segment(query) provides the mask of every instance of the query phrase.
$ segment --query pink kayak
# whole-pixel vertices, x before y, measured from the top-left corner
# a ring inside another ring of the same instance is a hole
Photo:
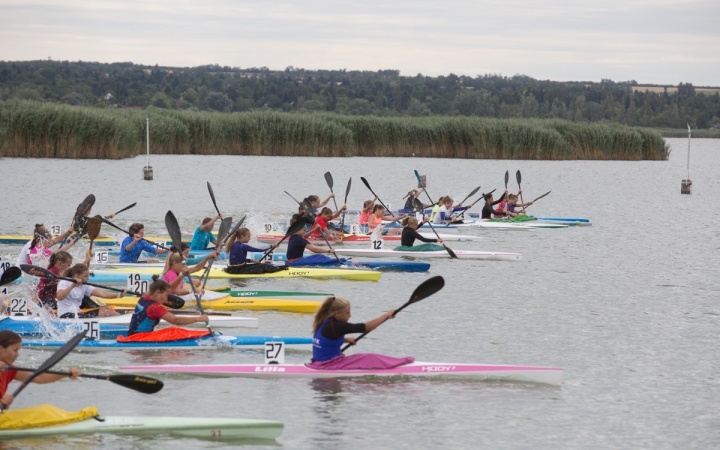
[[[166,365],[128,366],[120,367],[120,371],[166,373],[177,373],[224,377],[269,378],[323,378],[385,376],[435,377],[474,378],[485,380],[497,380],[520,381],[551,384],[559,384],[563,372],[563,368],[524,366],[490,365],[415,362],[390,369],[374,370],[319,370],[309,368],[302,364],[264,365]]]

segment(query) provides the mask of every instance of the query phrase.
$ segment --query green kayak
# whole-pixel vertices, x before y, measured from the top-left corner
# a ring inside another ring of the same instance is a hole
[[[104,433],[146,436],[168,435],[195,438],[217,440],[237,440],[242,439],[273,440],[280,436],[284,426],[281,422],[262,420],[219,418],[148,417],[114,416],[96,417],[65,425],[45,427],[7,430],[0,430],[0,439],[10,439],[46,436]]]

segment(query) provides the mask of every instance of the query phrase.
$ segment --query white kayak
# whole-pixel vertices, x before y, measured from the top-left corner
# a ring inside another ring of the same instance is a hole
[[[446,250],[433,251],[395,251],[391,249],[387,250],[359,249],[353,249],[343,248],[341,249],[336,249],[336,253],[340,256],[346,256],[376,258],[391,257],[439,258],[451,258]],[[523,255],[519,253],[496,252],[461,250],[452,249],[459,259],[474,259],[504,261],[518,261],[522,259]]]
[[[461,224],[457,225],[458,229],[477,228],[502,229],[505,230],[526,230],[524,231],[540,228],[549,228],[553,229],[560,228],[568,228],[568,225],[556,222],[541,222],[537,221],[515,222],[504,222],[506,221],[499,222],[484,220],[478,220],[474,222]]]
[[[210,325],[215,328],[233,328],[237,327],[250,328],[258,328],[259,322],[259,318],[244,317],[228,315],[220,315],[208,314],[210,321]],[[90,323],[95,322],[99,324],[120,325],[129,325],[131,320],[132,313],[130,313],[114,316],[90,318],[68,319],[53,319],[51,323],[61,322],[62,323]],[[12,319],[18,321],[29,321],[38,323],[42,323],[42,319],[38,316],[12,316]],[[206,327],[204,322],[189,324],[184,326],[191,327],[198,327],[202,328]],[[188,314],[183,314],[183,312],[174,311],[172,312],[181,317],[192,317]],[[170,324],[161,319],[160,325],[168,325]]]
[[[96,417],[65,425],[22,429],[0,430],[0,439],[30,438],[44,436],[89,434],[102,433],[147,436],[169,435],[183,437],[218,440],[243,439],[260,439],[273,440],[280,436],[283,430],[283,423],[274,421],[226,418],[208,418],[121,416],[98,416]]]
[[[563,372],[563,368],[524,366],[490,365],[416,362],[389,369],[343,370],[312,369],[303,364],[261,365],[240,364],[235,365],[156,365],[119,367],[121,371],[183,374],[222,377],[270,378],[328,378],[351,377],[384,376],[471,378],[483,380],[501,380],[555,384],[559,384]]]

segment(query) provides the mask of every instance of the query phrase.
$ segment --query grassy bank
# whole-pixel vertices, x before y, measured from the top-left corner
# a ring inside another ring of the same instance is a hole
[[[656,131],[660,133],[662,137],[673,138],[685,138],[688,136],[687,129],[658,128]],[[692,138],[720,138],[720,129],[702,129],[698,130],[692,130]]]
[[[169,154],[216,154],[302,156],[406,156],[505,159],[572,159],[667,160],[668,148],[657,131],[614,124],[531,119],[498,119],[459,117],[394,118],[367,116],[345,116],[329,113],[304,114],[271,112],[221,113],[175,111],[157,109],[145,110],[101,109],[25,101],[0,102],[0,151],[5,156],[79,158],[123,158],[145,152],[145,118],[150,117],[151,152]]]

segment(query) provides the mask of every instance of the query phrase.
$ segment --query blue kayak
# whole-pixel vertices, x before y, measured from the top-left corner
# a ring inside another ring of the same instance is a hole
[[[34,320],[16,320],[10,317],[7,317],[0,320],[0,330],[10,330],[24,337],[41,337],[53,333],[67,333],[69,329],[78,332],[83,330],[83,323],[53,322],[51,325],[52,329],[48,329],[42,322]],[[106,338],[112,339],[118,336],[127,333],[128,326],[104,324],[100,323],[99,328],[100,336]]]
[[[199,338],[165,342],[133,342],[121,343],[111,339],[84,340],[77,345],[76,350],[94,351],[115,350],[152,350],[185,349],[215,350],[219,348],[228,348],[233,347],[245,349],[265,349],[265,342],[284,342],[287,349],[312,350],[312,339],[304,337],[268,336],[236,336],[216,334],[218,344],[209,336]],[[23,340],[22,346],[26,348],[39,349],[57,349],[66,343],[65,341],[51,340]]]

